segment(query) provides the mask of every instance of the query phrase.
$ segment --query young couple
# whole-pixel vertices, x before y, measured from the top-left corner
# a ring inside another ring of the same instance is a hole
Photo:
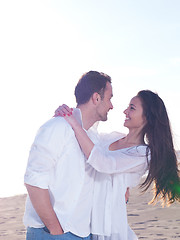
[[[116,133],[99,135],[93,125],[98,121],[107,121],[107,112],[113,108],[111,101],[112,95],[111,79],[108,75],[94,71],[90,71],[81,77],[75,89],[77,108],[71,109],[64,105],[56,111],[56,115],[64,116],[53,118],[44,124],[39,130],[32,145],[25,175],[25,183],[28,193],[24,218],[24,223],[27,228],[27,240],[65,239],[89,239],[91,232],[94,239],[133,240],[138,239],[128,225],[127,218],[125,197],[127,188],[137,185],[144,174],[148,169],[147,178],[141,186],[146,190],[154,183],[154,201],[160,198],[165,203],[169,204],[180,200],[178,168],[167,113],[163,102],[158,95],[150,91],[140,91],[136,96],[132,98],[128,107],[124,112],[126,117],[124,125],[130,131],[127,135]]]

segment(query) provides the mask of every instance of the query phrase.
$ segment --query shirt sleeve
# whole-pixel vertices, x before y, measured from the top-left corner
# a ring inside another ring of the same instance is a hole
[[[32,145],[30,152],[27,166],[24,178],[24,182],[30,185],[39,187],[44,189],[48,189],[50,178],[50,173],[55,166],[56,162],[60,160],[61,155],[68,133],[67,128],[68,128],[67,124],[57,117],[56,119],[52,119],[42,126],[39,130]]]
[[[105,173],[108,174],[118,173],[135,172],[144,172],[147,168],[146,146],[141,146],[135,147],[128,149],[124,149],[113,151],[106,150],[106,149],[101,146],[97,145],[94,145],[94,146],[89,157],[87,162],[95,169],[99,172]]]

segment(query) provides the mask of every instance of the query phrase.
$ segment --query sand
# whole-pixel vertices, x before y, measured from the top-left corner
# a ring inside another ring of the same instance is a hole
[[[1,198],[0,201],[0,240],[24,240],[25,238],[25,229],[22,220],[23,214],[24,212],[26,195],[20,195],[18,196],[11,197],[5,198]]]
[[[128,222],[131,227],[135,232],[139,239],[152,240],[172,240],[176,239],[180,240],[180,203],[173,203],[170,207],[166,207],[162,208],[161,204],[157,203],[155,206],[151,205],[148,205],[148,203],[152,198],[152,193],[148,192],[143,195],[139,194],[139,189],[135,188],[137,189],[132,190],[131,193],[130,200],[127,207],[128,209]]]
[[[139,239],[152,240],[180,240],[180,203],[175,203],[168,208],[162,208],[159,203],[154,206],[146,204],[151,200],[152,193],[148,192],[142,195],[139,194],[139,191],[136,187],[133,191],[132,189],[130,199],[128,205],[128,216],[129,224],[136,233]],[[25,229],[22,222],[22,219],[24,211],[26,195],[21,195],[7,198],[0,198],[0,240],[25,240]]]

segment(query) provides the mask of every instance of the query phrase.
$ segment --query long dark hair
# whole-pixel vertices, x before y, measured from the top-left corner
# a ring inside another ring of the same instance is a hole
[[[160,97],[155,93],[151,91],[147,90],[142,90],[137,95],[140,99],[142,103],[143,108],[143,112],[146,118],[147,122],[142,131],[144,135],[148,145],[149,151],[150,149],[151,159],[149,165],[149,169],[147,177],[145,181],[141,185],[145,192],[149,188],[152,183],[154,183],[154,196],[151,203],[154,203],[156,199],[157,201],[161,198],[163,205],[168,205],[172,204],[175,200],[180,201],[180,186],[178,165],[173,143],[171,130],[168,115],[164,103]]]

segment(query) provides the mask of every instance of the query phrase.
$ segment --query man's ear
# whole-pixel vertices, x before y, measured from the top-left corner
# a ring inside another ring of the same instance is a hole
[[[92,98],[93,104],[97,105],[97,103],[98,105],[101,99],[100,95],[98,94],[100,93],[95,92],[92,96]]]

